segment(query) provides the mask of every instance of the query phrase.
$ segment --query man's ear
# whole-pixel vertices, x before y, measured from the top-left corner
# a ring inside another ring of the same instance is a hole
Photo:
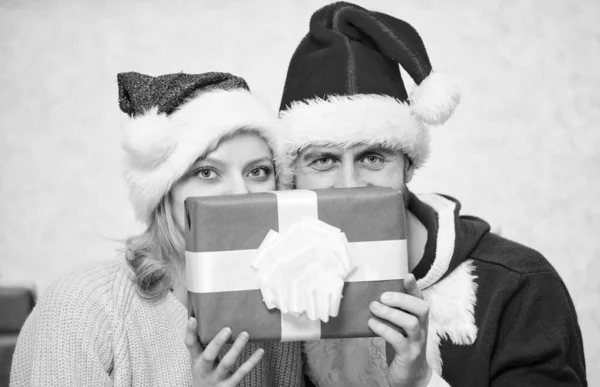
[[[404,182],[405,184],[409,183],[412,179],[414,171],[414,164],[410,158],[408,156],[404,155]]]

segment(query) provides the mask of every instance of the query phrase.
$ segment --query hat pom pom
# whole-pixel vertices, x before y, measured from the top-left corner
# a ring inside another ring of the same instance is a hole
[[[451,117],[460,100],[460,91],[458,85],[449,78],[442,74],[431,72],[413,91],[410,100],[411,111],[413,115],[427,124],[436,126],[444,123]]]
[[[166,115],[153,112],[149,112],[146,114],[132,119],[126,127],[122,145],[124,150],[128,153],[133,163],[146,167],[153,167],[158,165],[164,161],[171,152],[174,146],[174,141],[169,129],[169,119]]]

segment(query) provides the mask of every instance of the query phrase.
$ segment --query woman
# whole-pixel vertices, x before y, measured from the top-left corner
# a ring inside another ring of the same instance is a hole
[[[135,213],[147,226],[146,232],[126,241],[125,258],[86,267],[60,279],[48,288],[27,321],[20,335],[12,366],[11,385],[110,386],[190,386],[235,386],[299,386],[303,384],[300,346],[294,343],[246,344],[248,334],[241,334],[221,359],[216,360],[230,334],[227,327],[203,350],[195,335],[196,321],[188,318],[183,239],[185,198],[191,196],[219,195],[275,190],[275,181],[272,154],[276,124],[276,117],[255,100],[243,79],[228,74],[210,73],[197,75],[175,74],[153,77],[136,73],[125,73],[118,76],[120,107],[131,118],[126,130],[123,146],[126,152],[126,176]]]

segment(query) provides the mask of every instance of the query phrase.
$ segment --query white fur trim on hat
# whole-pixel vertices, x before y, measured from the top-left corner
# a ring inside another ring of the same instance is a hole
[[[345,147],[360,144],[376,144],[401,150],[411,159],[417,169],[424,164],[429,154],[429,128],[414,116],[409,105],[389,96],[372,94],[360,94],[349,96],[333,96],[326,99],[315,99],[293,103],[289,109],[280,113],[282,125],[282,152],[278,160],[278,171],[282,184],[289,185],[293,180],[293,164],[299,151],[310,145],[322,146],[333,145]]]
[[[184,104],[176,111],[170,115],[158,114],[156,108],[148,111],[142,116],[132,118],[127,126],[123,142],[123,148],[126,152],[126,176],[136,217],[143,222],[147,223],[153,210],[163,197],[201,155],[217,144],[220,139],[243,128],[256,130],[265,137],[272,149],[277,142],[276,137],[279,125],[275,113],[262,104],[247,89],[214,89],[200,94]]]

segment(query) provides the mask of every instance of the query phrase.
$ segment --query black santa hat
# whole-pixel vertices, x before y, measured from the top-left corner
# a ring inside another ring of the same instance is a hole
[[[406,22],[385,14],[368,10],[348,2],[336,2],[317,10],[311,17],[309,31],[297,48],[291,59],[284,88],[280,109],[283,126],[283,153],[280,160],[280,173],[284,180],[293,176],[293,163],[299,151],[309,145],[335,145],[348,146],[360,143],[375,143],[401,150],[410,158],[417,168],[423,165],[429,154],[429,125],[441,125],[450,117],[461,99],[458,87],[442,74],[433,72],[423,41],[415,29]],[[406,91],[398,64],[411,76],[416,85],[410,96]]]

